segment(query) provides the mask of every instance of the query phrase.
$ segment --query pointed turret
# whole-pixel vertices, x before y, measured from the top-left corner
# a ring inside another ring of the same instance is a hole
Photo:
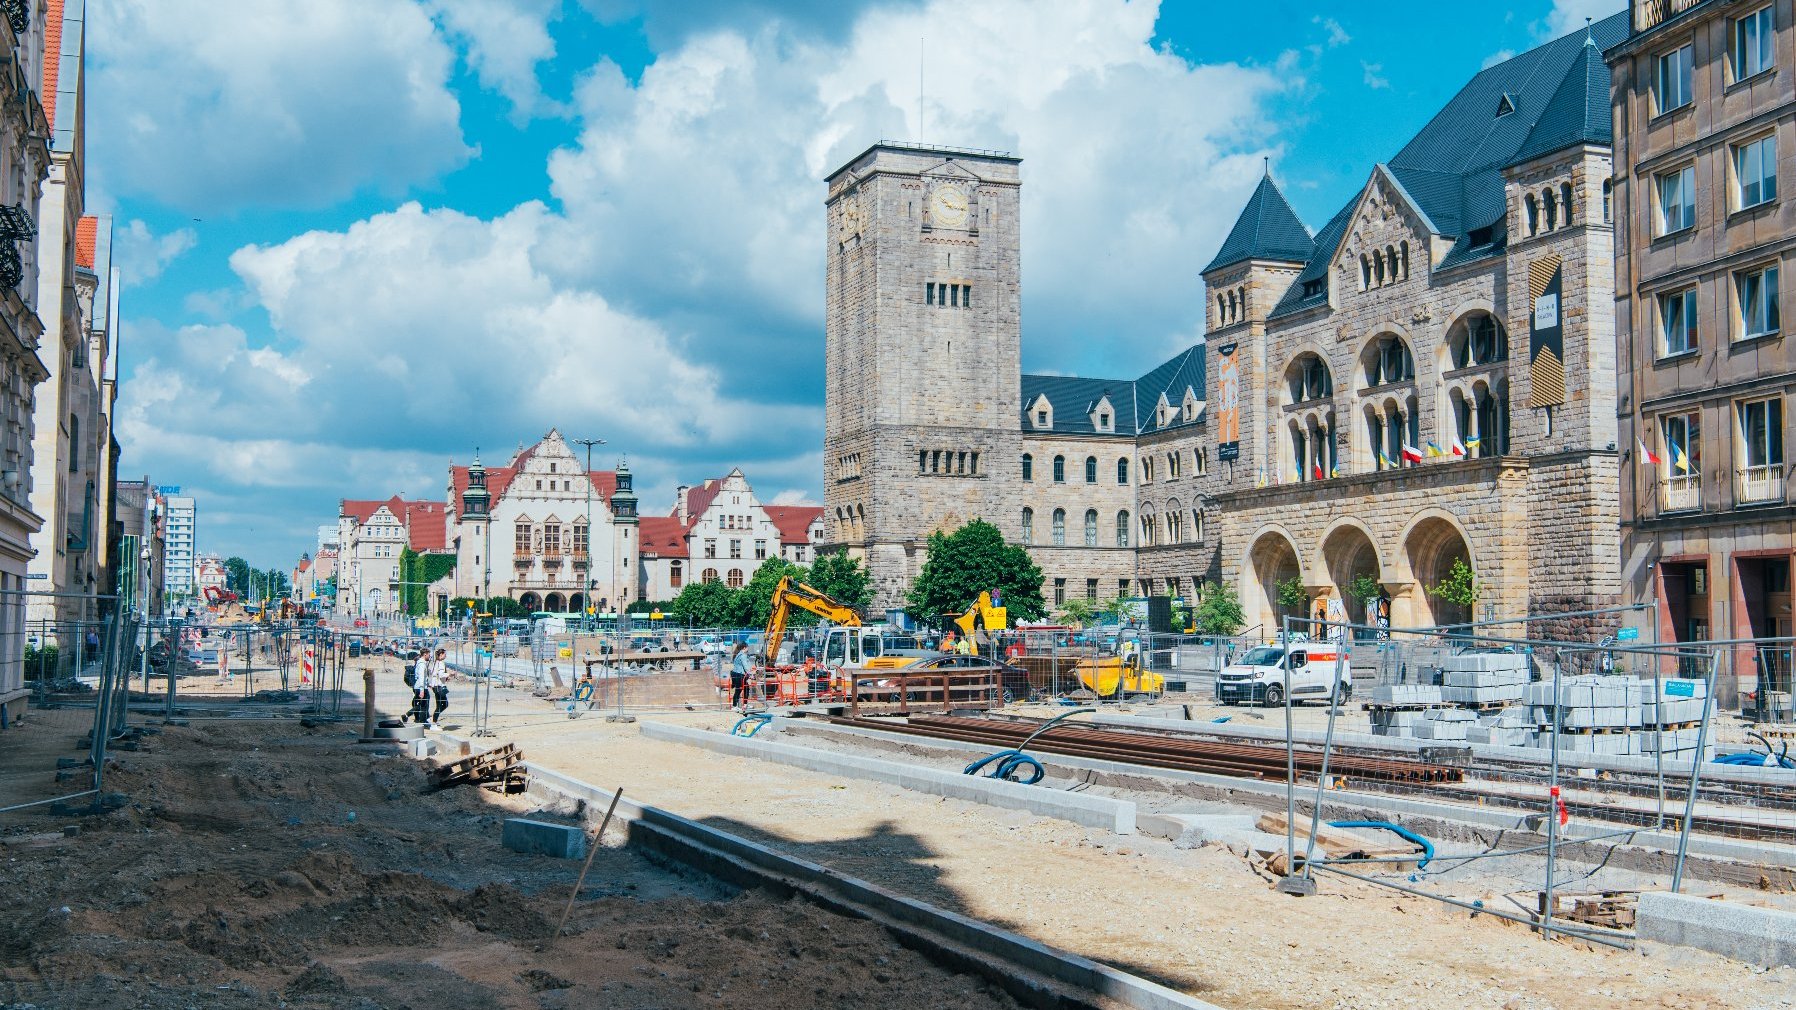
[[[618,523],[636,523],[638,500],[633,491],[633,476],[628,467],[627,460],[620,460],[616,474],[617,488],[611,499],[611,508]]]
[[[1314,250],[1313,238],[1268,172],[1256,188],[1215,258],[1202,271],[1206,274],[1248,260],[1266,260],[1301,264],[1308,261]]]
[[[488,515],[490,507],[490,495],[486,483],[486,472],[477,452],[468,470],[468,485],[463,493],[461,513],[464,517],[484,517]]]

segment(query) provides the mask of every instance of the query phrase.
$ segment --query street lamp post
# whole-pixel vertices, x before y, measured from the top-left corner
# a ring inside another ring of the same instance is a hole
[[[596,611],[592,599],[592,548],[593,538],[592,493],[592,450],[594,446],[607,444],[604,439],[575,439],[576,443],[586,447],[586,501],[585,516],[587,535],[586,563],[583,581],[584,589],[583,597],[584,623],[590,631],[596,620]]]

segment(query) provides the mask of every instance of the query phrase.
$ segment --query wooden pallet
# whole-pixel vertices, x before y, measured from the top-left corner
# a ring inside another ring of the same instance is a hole
[[[524,756],[514,743],[506,743],[491,750],[461,758],[434,769],[430,772],[430,783],[433,789],[442,789],[465,784],[490,785],[496,783],[508,786],[515,774],[522,777],[524,770],[520,767]],[[522,791],[506,788],[505,791]]]
[[[1612,929],[1634,929],[1639,895],[1637,891],[1593,891],[1589,892],[1556,892],[1554,896],[1554,916],[1559,919]],[[1537,900],[1539,910],[1545,911],[1545,893],[1539,892]]]

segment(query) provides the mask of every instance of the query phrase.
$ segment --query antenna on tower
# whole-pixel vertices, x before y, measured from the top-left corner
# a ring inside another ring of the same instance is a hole
[[[925,101],[924,72],[925,50],[925,37],[919,37],[919,142],[927,143],[927,134],[925,122]]]

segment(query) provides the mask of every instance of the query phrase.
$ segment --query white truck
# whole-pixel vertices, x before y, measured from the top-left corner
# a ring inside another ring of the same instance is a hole
[[[1287,681],[1293,703],[1308,699],[1329,700],[1331,682],[1339,678],[1339,699],[1344,702],[1352,696],[1352,676],[1345,644],[1328,641],[1293,641],[1253,647],[1221,670],[1216,681],[1217,700],[1225,705],[1260,704],[1270,707],[1284,705]]]

